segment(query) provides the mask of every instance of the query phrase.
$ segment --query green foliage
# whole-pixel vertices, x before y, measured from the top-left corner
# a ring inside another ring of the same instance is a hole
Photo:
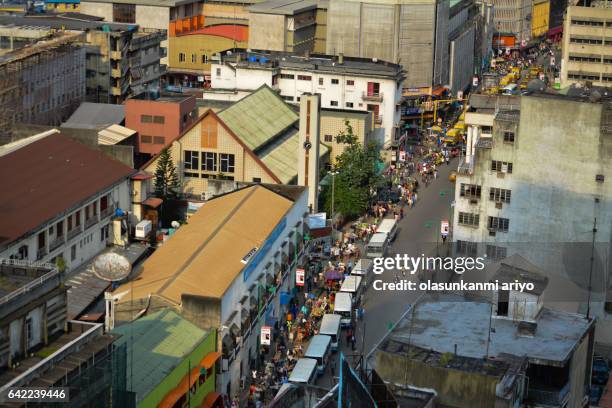
[[[441,366],[445,366],[453,360],[454,356],[454,354],[450,352],[444,352],[446,353],[442,353],[440,357],[440,364]]]
[[[160,154],[157,165],[155,175],[155,195],[165,201],[169,199],[173,199],[177,198],[179,191],[179,182],[175,166],[170,155],[168,148],[165,148]]]
[[[381,159],[377,145],[373,143],[364,146],[357,142],[350,124],[346,121],[346,130],[341,132],[337,137],[337,141],[348,145],[343,153],[336,158],[336,165],[334,169],[337,173],[333,182],[333,193],[325,191],[325,206],[328,212],[331,212],[333,194],[334,212],[341,214],[344,218],[353,219],[363,214],[370,205],[372,196],[371,192],[375,190],[382,180],[377,170],[377,162]]]
[[[64,273],[67,267],[66,262],[62,256],[58,256],[56,259],[55,263],[57,268],[60,273]]]

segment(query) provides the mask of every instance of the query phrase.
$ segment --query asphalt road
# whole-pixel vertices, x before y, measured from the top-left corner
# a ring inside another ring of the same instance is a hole
[[[399,254],[407,254],[411,256],[418,256],[423,253],[432,257],[438,250],[441,256],[445,254],[449,244],[443,246],[441,240],[436,249],[436,241],[440,235],[440,220],[450,220],[451,204],[454,198],[454,183],[449,181],[448,176],[452,170],[456,170],[458,159],[454,159],[450,165],[442,165],[439,169],[438,178],[430,183],[428,187],[420,184],[417,204],[411,209],[405,208],[404,219],[400,221],[398,234],[387,255],[389,257]],[[367,355],[383,337],[389,329],[419,296],[422,291],[379,291],[372,289],[375,278],[390,283],[395,281],[397,272],[387,271],[379,275],[370,275],[364,298],[365,318],[357,323],[356,336],[357,342],[355,352],[346,343],[344,335],[341,340],[341,349],[349,360],[359,359],[359,355]],[[338,378],[332,379],[329,367],[326,374],[318,380],[317,385],[324,387],[330,387]],[[419,282],[418,275],[413,276],[398,274],[398,278]],[[336,369],[334,374],[337,378],[337,372],[339,352],[333,356]],[[438,281],[444,277],[437,277]]]

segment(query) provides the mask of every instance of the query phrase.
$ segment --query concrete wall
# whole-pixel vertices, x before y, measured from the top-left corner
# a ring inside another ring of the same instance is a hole
[[[136,14],[135,23],[144,28],[151,28],[168,30],[170,18],[170,7],[161,7],[141,5],[136,5]],[[166,48],[168,55],[174,51],[169,48],[168,39],[162,41],[160,45],[161,48]],[[168,65],[168,57],[160,59],[160,64]]]
[[[256,13],[251,12],[249,19],[249,34],[248,48],[258,50],[283,51],[287,51],[286,30],[286,17],[283,15]]]
[[[584,382],[590,382],[590,375],[591,359],[592,357],[589,353],[593,340],[593,332],[589,331],[581,341],[575,350],[570,362],[570,371],[569,375],[570,383],[570,400],[568,404],[568,408],[582,408],[582,401],[588,390]]]
[[[465,91],[471,84],[474,71],[474,57],[475,32],[473,26],[469,26],[460,34],[450,42],[450,51],[449,84],[453,93],[460,91]]]
[[[247,48],[247,43],[240,41],[236,42],[232,39],[214,35],[196,34],[188,34],[190,35],[171,36],[168,41],[170,50],[168,54],[168,64],[171,69],[180,69],[191,70],[203,75],[211,73],[211,59],[214,54],[234,47],[234,43],[237,48]],[[179,54],[184,54],[186,60],[180,61]],[[193,62],[193,56],[195,56],[195,62]]]
[[[328,110],[321,113],[320,138],[321,142],[330,148],[330,163],[333,165],[337,156],[339,156],[349,145],[336,142],[336,136],[341,132],[346,132],[346,126],[345,122],[348,121],[353,130],[353,134],[357,137],[358,142],[365,145],[371,139],[372,129],[372,114],[370,113],[362,118],[359,118],[349,114],[343,115],[343,112],[333,112]],[[331,142],[328,140],[331,135]]]
[[[101,3],[93,1],[81,1],[80,5],[81,9],[80,12],[84,14],[96,16],[101,17],[106,21],[113,22],[113,3]]]
[[[378,350],[376,354],[376,370],[384,381],[401,384],[408,384],[419,387],[436,389],[437,394],[436,403],[452,407],[489,408],[495,406],[495,395],[496,385],[499,381],[499,377],[486,376],[475,373],[432,366],[417,360],[410,360],[404,356],[385,352]]]

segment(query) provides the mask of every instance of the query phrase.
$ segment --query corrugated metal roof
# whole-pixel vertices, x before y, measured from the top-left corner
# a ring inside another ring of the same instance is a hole
[[[115,328],[112,333],[122,335],[114,344],[119,345],[127,344],[127,373],[133,373],[133,384],[130,384],[130,376],[128,376],[128,388],[137,393],[137,402],[141,401],[191,353],[207,336],[208,332],[199,328],[170,309],[166,309],[152,314],[127,324]]]
[[[0,158],[0,187],[3,192],[0,196],[0,245],[7,244],[35,230],[42,224],[54,218],[59,214],[74,207],[80,203],[121,180],[130,176],[135,170],[105,155],[61,134],[52,134]]]
[[[121,123],[125,118],[125,110],[124,105],[117,105],[101,103],[97,103],[83,102],[79,107],[61,127],[78,128],[87,128],[89,129],[112,125]]]
[[[266,85],[262,85],[259,89],[228,108],[217,114],[233,132],[253,151],[259,148],[290,127],[298,120],[298,115],[276,92]]]
[[[137,131],[115,124],[114,124],[98,132],[98,144],[103,145],[114,145],[119,143],[132,136],[137,133]]]
[[[259,156],[263,163],[280,179],[283,184],[287,184],[298,175],[298,162],[299,140],[299,134],[298,130],[293,130],[277,144]],[[319,152],[319,156],[322,157],[329,152],[328,147],[320,143]]]
[[[125,294],[118,302],[122,303],[129,302],[131,298],[140,299],[155,294],[177,304],[181,303],[181,295],[186,294],[220,299],[245,266],[239,261],[255,247],[261,248],[268,236],[293,205],[292,201],[260,185],[254,185],[213,199],[207,202],[190,218],[189,223],[183,226],[160,248],[155,251],[143,264],[143,270],[136,281],[124,284],[115,290],[115,294]]]

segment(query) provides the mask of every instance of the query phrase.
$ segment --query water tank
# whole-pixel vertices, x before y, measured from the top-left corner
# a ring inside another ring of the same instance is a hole
[[[247,58],[248,62],[257,62],[258,60],[259,59],[255,56],[250,56]]]
[[[259,61],[262,63],[266,63],[269,62],[269,59],[265,57],[260,57]]]

